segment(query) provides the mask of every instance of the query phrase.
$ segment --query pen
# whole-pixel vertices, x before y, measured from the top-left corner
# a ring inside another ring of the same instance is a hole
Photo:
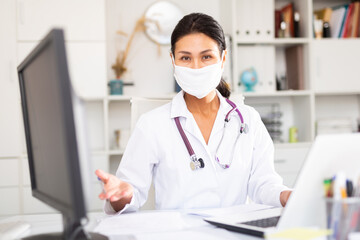
[[[105,190],[103,181],[98,177],[99,182],[102,190],[102,193],[106,194],[106,191]]]

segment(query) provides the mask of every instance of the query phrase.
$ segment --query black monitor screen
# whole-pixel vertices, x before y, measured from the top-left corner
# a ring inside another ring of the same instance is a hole
[[[28,119],[30,127],[32,151],[33,166],[35,186],[38,191],[57,201],[59,201],[65,204],[71,205],[70,191],[67,189],[69,185],[69,177],[67,169],[67,155],[65,139],[66,127],[62,121],[63,113],[61,98],[59,91],[58,72],[54,49],[51,45],[55,43],[50,42],[42,50],[36,58],[25,68],[23,72],[26,100],[26,105],[28,112]]]
[[[78,218],[84,217],[86,213],[81,177],[80,166],[73,105],[74,96],[72,89],[69,76],[66,57],[64,35],[62,30],[54,29],[46,36],[18,67],[19,78],[27,148],[32,190],[33,196],[60,211],[66,216]]]
[[[80,154],[78,150],[77,131],[81,128],[76,128],[75,105],[77,98],[72,89],[69,76],[66,57],[64,35],[62,29],[53,29],[37,46],[18,67],[19,80],[27,149],[32,191],[33,196],[60,211],[63,215],[64,232],[59,234],[59,239],[108,239],[96,233],[86,234],[83,228],[81,220],[86,217],[86,211],[80,167]],[[86,146],[80,142],[81,149],[87,150]],[[37,239],[38,235],[28,239]],[[47,236],[40,239],[48,239]]]

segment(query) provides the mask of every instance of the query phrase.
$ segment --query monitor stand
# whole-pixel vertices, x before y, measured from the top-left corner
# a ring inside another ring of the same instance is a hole
[[[27,237],[21,239],[26,240],[109,240],[109,238],[105,236],[98,233],[88,232],[85,231],[79,221],[74,221],[68,218],[64,217],[64,214],[63,216],[63,222],[64,230],[63,232],[53,233],[46,233],[44,234],[34,235]],[[132,240],[136,239],[133,236],[129,235],[125,235],[123,236],[119,236],[121,240]]]

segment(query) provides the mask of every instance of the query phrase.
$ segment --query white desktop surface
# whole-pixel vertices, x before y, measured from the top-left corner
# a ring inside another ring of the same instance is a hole
[[[247,240],[260,239],[251,236],[233,232],[213,226],[203,221],[201,216],[197,216],[185,214],[181,214],[181,219],[188,225],[180,230],[173,230],[167,231],[166,227],[162,231],[150,232],[141,232],[141,227],[139,227],[139,233],[134,232],[133,236],[138,240],[146,240],[154,239],[158,240],[165,239],[194,239],[199,240],[204,239],[208,240],[227,239],[242,239]],[[19,215],[0,220],[0,224],[6,222],[23,221],[28,222],[31,226],[30,230],[21,235],[19,238],[37,234],[52,232],[58,232],[62,231],[62,216],[59,214],[40,214],[38,215]],[[88,214],[90,221],[86,228],[88,231],[92,231],[98,224],[100,220],[106,218],[105,214],[101,212],[97,212]],[[114,240],[121,239],[121,236],[114,235],[110,235],[108,239]],[[133,217],[137,214],[141,214],[141,212],[137,213],[126,214]],[[155,213],[160,211],[151,211]],[[168,213],[172,215],[172,212]],[[128,216],[122,216],[126,218]]]

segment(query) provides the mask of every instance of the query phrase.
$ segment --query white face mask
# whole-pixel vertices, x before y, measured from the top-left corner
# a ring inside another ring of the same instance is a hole
[[[202,68],[196,69],[189,68],[187,67],[183,67],[175,65],[175,61],[173,57],[174,65],[174,76],[177,82],[182,89],[187,93],[200,99],[206,96],[219,85],[224,69],[222,68],[223,58],[224,51],[223,51],[220,62]]]

